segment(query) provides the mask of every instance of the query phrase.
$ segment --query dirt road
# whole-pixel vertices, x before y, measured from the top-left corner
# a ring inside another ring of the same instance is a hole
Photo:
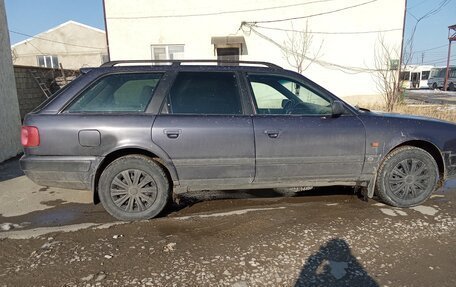
[[[272,190],[199,193],[185,198],[181,204],[174,206],[159,219],[130,223],[114,221],[101,207],[90,205],[91,196],[89,192],[38,187],[19,174],[2,177],[0,170],[0,235],[0,286],[456,286],[456,208],[456,186],[454,182],[438,192],[425,204],[412,209],[396,209],[371,200],[367,203],[360,200],[348,189],[338,187],[304,192],[280,194]]]

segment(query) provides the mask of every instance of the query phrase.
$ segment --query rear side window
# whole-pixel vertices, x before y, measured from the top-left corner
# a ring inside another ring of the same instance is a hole
[[[153,95],[155,89],[161,77],[161,74],[155,73],[129,73],[127,74],[113,74],[102,78],[95,82],[89,89],[85,90],[71,106],[67,110],[67,112],[144,112]]]
[[[237,81],[235,74],[231,72],[181,72],[177,77],[170,91],[164,113],[177,114],[237,115],[242,113],[241,103]]]

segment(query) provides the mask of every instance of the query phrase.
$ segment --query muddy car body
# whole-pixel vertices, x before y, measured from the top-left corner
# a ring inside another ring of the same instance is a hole
[[[165,207],[174,193],[196,190],[292,187],[344,185],[364,187],[370,197],[375,193],[388,204],[405,207],[423,203],[441,183],[456,174],[456,125],[447,122],[417,117],[378,113],[352,107],[325,89],[301,75],[268,63],[254,62],[241,62],[212,65],[200,61],[192,64],[185,61],[173,61],[169,64],[139,65],[131,62],[109,62],[101,67],[83,71],[83,75],[48,100],[25,118],[22,136],[25,153],[21,160],[21,166],[27,176],[40,185],[93,190],[95,202],[99,198],[108,212],[119,219],[130,220],[154,217]]]

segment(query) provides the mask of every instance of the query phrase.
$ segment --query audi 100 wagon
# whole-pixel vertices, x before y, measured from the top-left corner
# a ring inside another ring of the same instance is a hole
[[[375,112],[350,106],[325,89],[301,75],[266,62],[214,62],[198,60],[194,61],[114,61],[92,69],[82,69],[81,76],[55,94],[26,117],[22,129],[23,156],[20,161],[21,166],[27,176],[39,185],[92,190],[95,202],[100,201],[110,214],[121,220],[147,219],[157,216],[173,198],[173,194],[196,190],[276,188],[341,185],[362,187],[370,198],[375,194],[387,204],[399,207],[409,207],[423,203],[446,179],[456,177],[456,124],[433,119]]]

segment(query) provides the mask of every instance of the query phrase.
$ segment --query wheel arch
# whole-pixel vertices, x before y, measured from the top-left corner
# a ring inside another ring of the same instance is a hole
[[[433,157],[437,164],[440,178],[441,181],[444,180],[445,174],[445,169],[444,160],[441,152],[439,148],[431,142],[423,140],[410,140],[401,143],[392,148],[385,156],[393,151],[398,148],[404,146],[412,146],[423,149],[427,152]]]
[[[100,201],[98,194],[98,183],[100,176],[103,171],[110,163],[119,158],[128,155],[137,154],[146,156],[152,159],[160,165],[163,169],[171,185],[178,184],[178,177],[177,172],[173,164],[168,160],[167,162],[168,157],[164,155],[159,152],[153,152],[149,150],[141,148],[135,147],[124,147],[116,150],[112,151],[106,155],[97,167],[95,172],[92,177],[92,182],[93,200],[94,204],[98,204]]]

